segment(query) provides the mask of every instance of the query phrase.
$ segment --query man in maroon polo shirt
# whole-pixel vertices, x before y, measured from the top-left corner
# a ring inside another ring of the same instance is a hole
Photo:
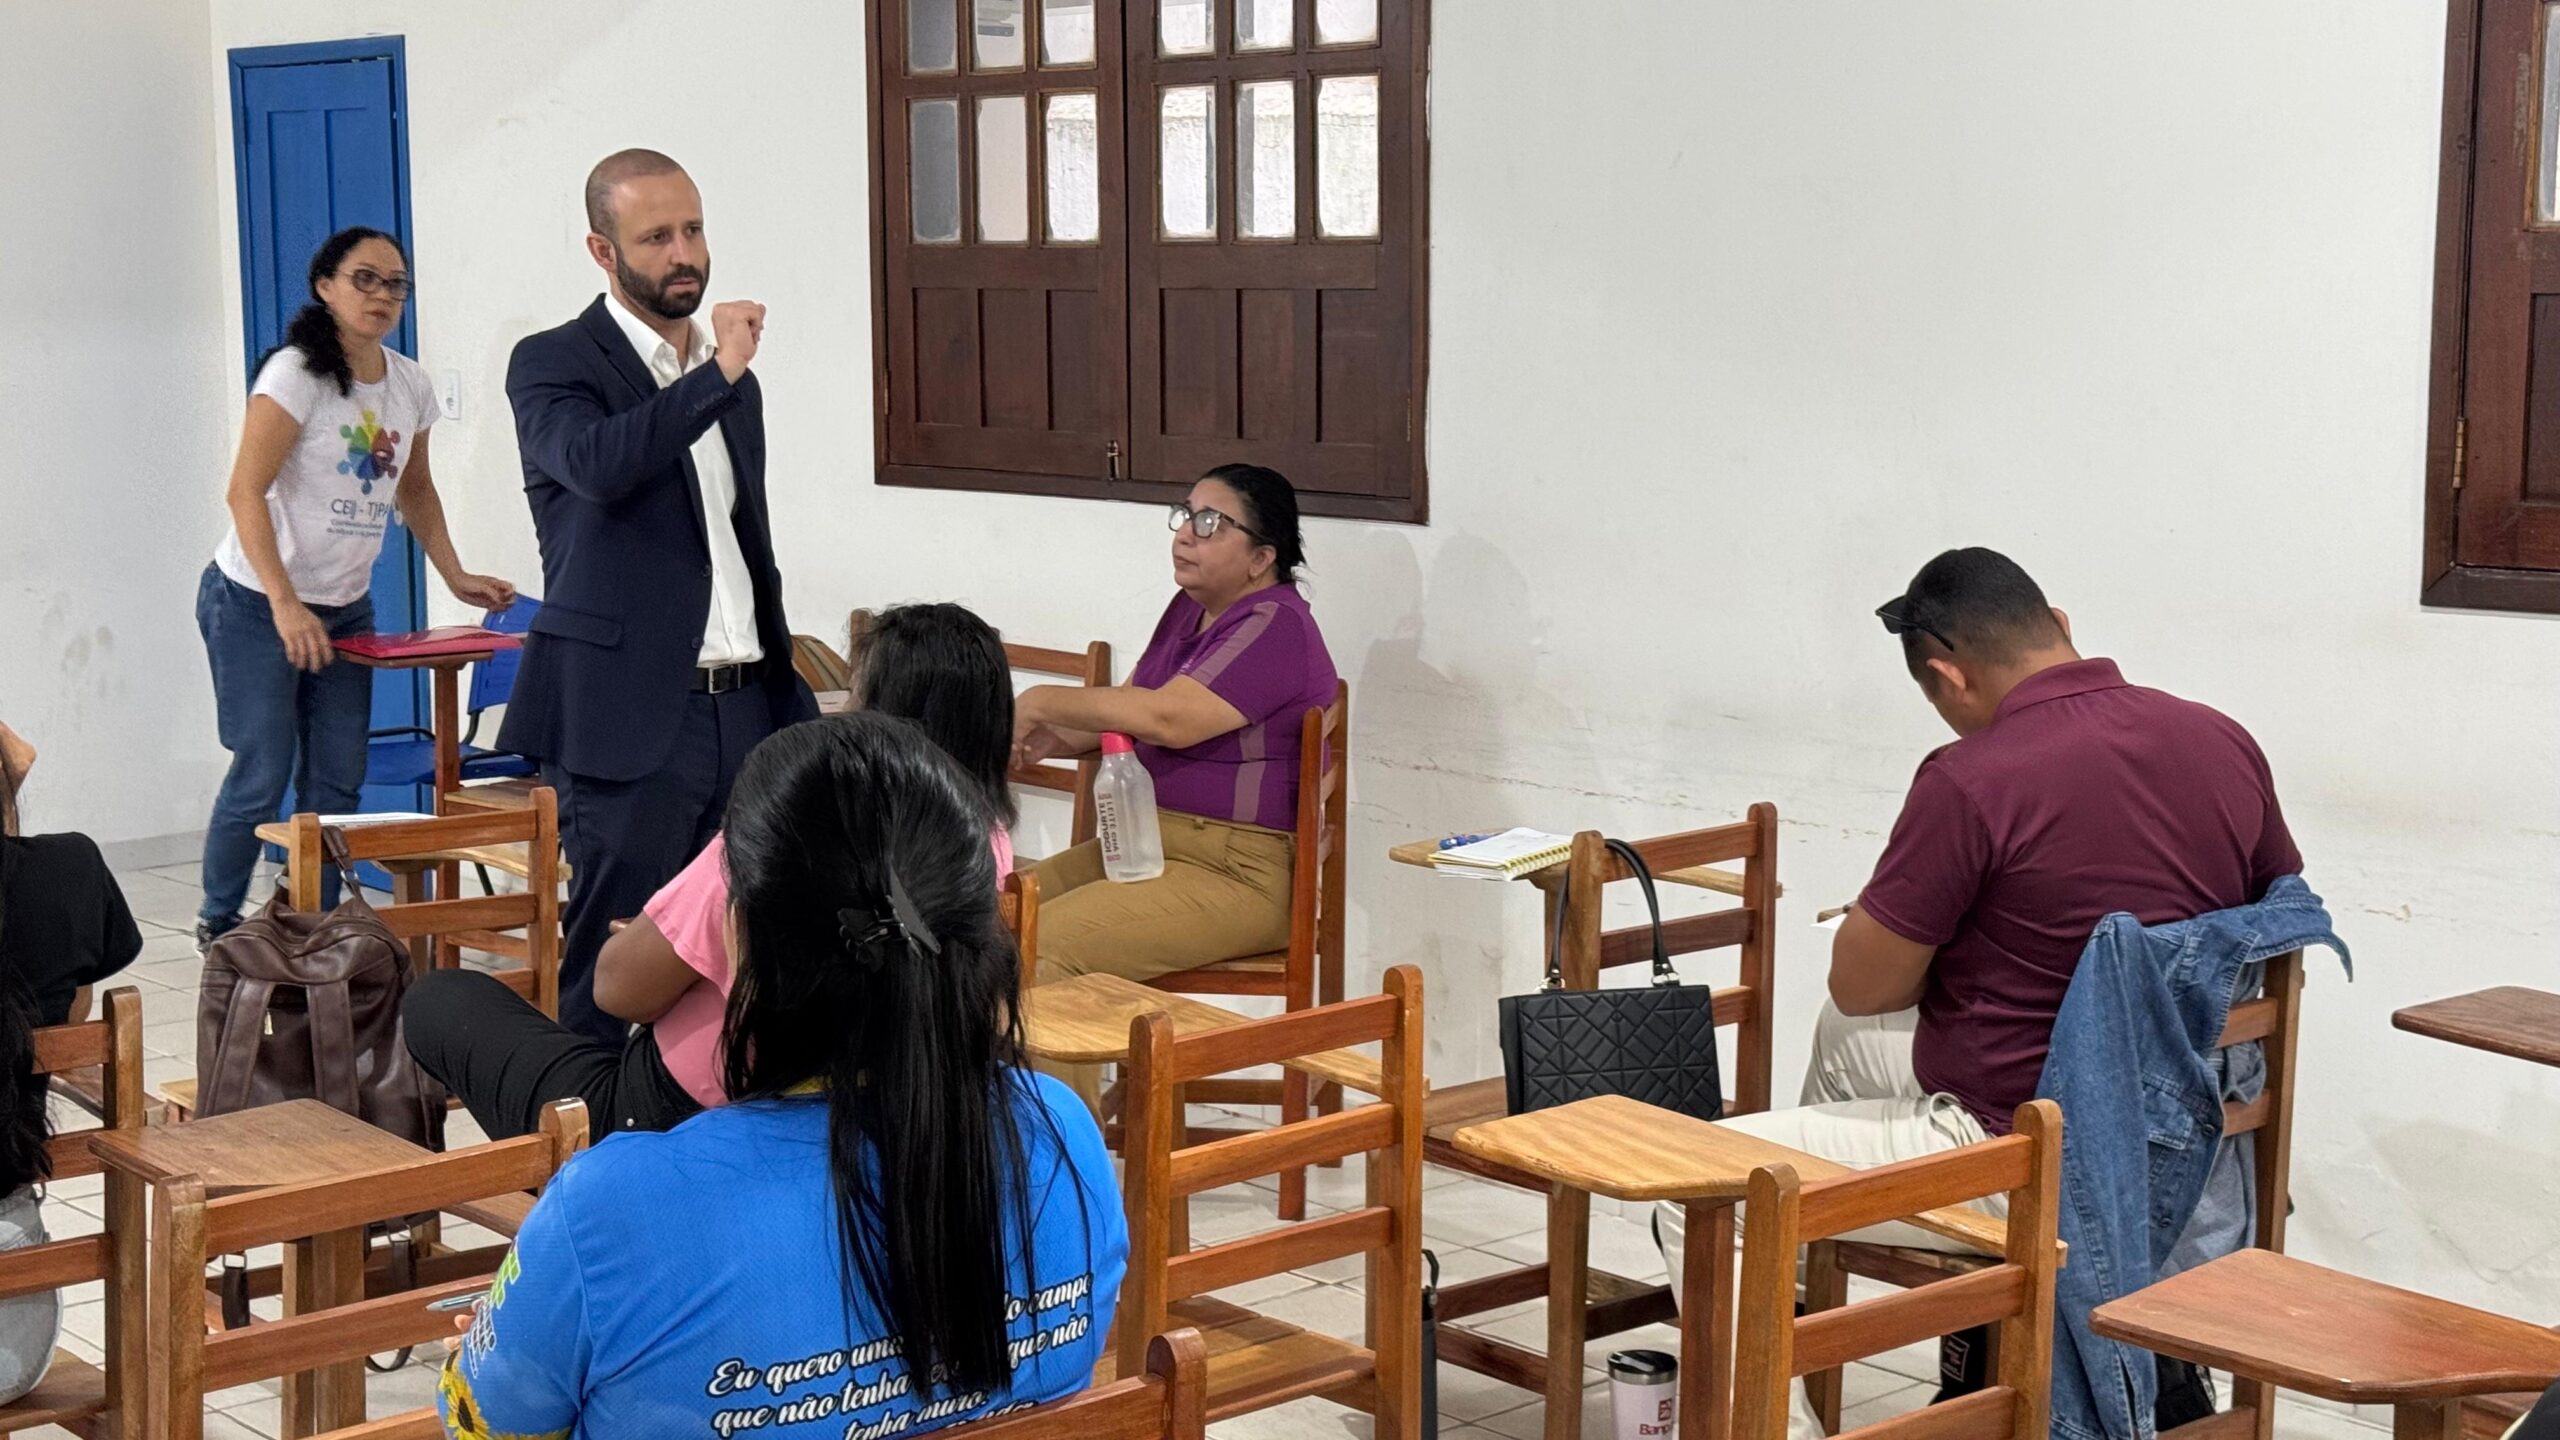
[[[1953,1148],[2008,1131],[2014,1109],[2033,1097],[2068,984],[2100,918],[2126,911],[2148,926],[2247,904],[2302,864],[2279,810],[2267,761],[2244,729],[2211,708],[2126,682],[2113,661],[2080,657],[2065,616],[2011,559],[1974,547],[1938,555],[1879,613],[1924,694],[1959,737],[1923,760],[1873,876],[1840,927],[1800,1108],[1727,1120],[1728,1125],[1861,1169]],[[1859,1237],[1892,1244],[1945,1245],[1896,1224]],[[1678,1275],[1678,1207],[1667,1207],[1659,1229]]]

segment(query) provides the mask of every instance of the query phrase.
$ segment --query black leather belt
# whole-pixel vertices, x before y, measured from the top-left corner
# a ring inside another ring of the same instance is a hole
[[[694,671],[691,689],[694,693],[716,695],[742,689],[759,682],[763,676],[765,661],[700,667]]]

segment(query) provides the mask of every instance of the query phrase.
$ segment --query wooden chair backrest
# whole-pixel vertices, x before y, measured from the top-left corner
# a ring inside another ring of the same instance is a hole
[[[1778,887],[1776,872],[1777,811],[1766,801],[1751,806],[1745,821],[1631,842],[1656,877],[1692,867],[1742,862],[1743,890],[1739,905],[1663,921],[1665,949],[1673,957],[1738,946],[1739,972],[1735,984],[1715,991],[1716,1024],[1736,1028],[1735,1063],[1726,1115],[1766,1112],[1771,1098],[1774,984],[1773,963]],[[1651,962],[1650,926],[1645,922],[1609,931],[1602,917],[1607,887],[1633,880],[1633,871],[1607,848],[1599,831],[1575,834],[1567,875],[1562,973],[1567,988],[1594,989],[1604,969]],[[1555,894],[1550,890],[1543,943],[1554,928]],[[1657,891],[1667,903],[1684,888],[1657,882]]]
[[[144,1190],[137,1178],[105,1167],[88,1147],[90,1136],[109,1131],[138,1131],[145,1125],[141,998],[138,989],[120,986],[105,993],[101,1020],[35,1029],[33,1070],[38,1078],[95,1067],[101,1070],[104,1119],[98,1125],[54,1133],[46,1148],[56,1182],[105,1172],[106,1222],[100,1234],[0,1252],[0,1300],[31,1295],[91,1281],[104,1282],[106,1413],[117,1417],[123,1434],[139,1435],[149,1372],[143,1337],[145,1271]],[[0,1429],[8,1429],[9,1407],[0,1406]]]
[[[1334,702],[1323,711],[1310,711],[1301,725],[1296,869],[1292,881],[1290,967],[1292,974],[1323,959],[1339,959],[1343,949],[1345,872],[1347,861],[1347,786],[1349,767],[1349,682],[1338,680]]]
[[[1121,1371],[1137,1370],[1144,1338],[1166,1327],[1172,1304],[1256,1279],[1356,1255],[1366,1259],[1366,1345],[1374,1358],[1381,1436],[1409,1434],[1420,1396],[1420,1218],[1424,1083],[1422,985],[1418,968],[1399,964],[1385,975],[1383,993],[1176,1038],[1170,1017],[1150,1012],[1131,1023],[1124,1203],[1132,1225],[1131,1255],[1121,1301]],[[1177,1091],[1204,1078],[1368,1043],[1378,1043],[1381,1081],[1378,1103],[1187,1146]],[[1245,1179],[1365,1155],[1366,1203],[1361,1207],[1198,1250],[1177,1254],[1176,1200]]]
[[[2294,951],[2267,960],[2259,996],[2233,1006],[2216,1048],[2228,1049],[2255,1041],[2261,1043],[2265,1066],[2264,1088],[2255,1100],[2224,1105],[2224,1137],[2252,1136],[2255,1153],[2255,1244],[2260,1248],[2282,1252],[2290,1203],[2290,1164],[2296,1055],[2304,968],[2302,952]]]
[[[1992,1386],[1968,1396],[1860,1429],[1861,1440],[2044,1440],[2048,1426],[2063,1120],[2058,1105],[2041,1099],[2019,1109],[2012,1136],[1814,1183],[1800,1183],[1791,1165],[1760,1166],[1750,1177],[1736,1329],[1739,1338],[1734,1387],[1734,1440],[1783,1440],[1788,1431],[1789,1391],[1796,1377],[1976,1326],[1996,1326],[1998,1367]],[[2001,1193],[2008,1197],[2007,1248],[2001,1264],[1851,1305],[1796,1317],[1798,1248],[1891,1220]]]
[[[393,1167],[302,1184],[272,1187],[209,1200],[196,1176],[178,1176],[159,1184],[152,1197],[155,1245],[150,1265],[151,1368],[156,1384],[154,1440],[202,1440],[205,1393],[453,1337],[453,1315],[427,1310],[428,1304],[488,1289],[485,1273],[207,1336],[202,1283],[207,1259],[443,1210],[505,1193],[540,1188],[585,1143],[588,1123],[583,1102],[571,1100],[549,1106],[537,1134],[426,1157]],[[403,1416],[383,1426],[405,1427],[417,1417]],[[383,1427],[368,1426],[352,1433],[377,1435]]]
[[[816,692],[840,691],[850,689],[851,673],[849,662],[824,641],[814,636],[796,633],[792,637],[792,662],[798,676]]]
[[[525,844],[528,862],[523,892],[374,905],[375,914],[400,939],[435,938],[452,947],[502,947],[501,932],[523,930],[524,968],[497,974],[545,1014],[557,1016],[561,935],[558,824],[554,791],[536,785],[523,809],[464,812],[435,818],[348,826],[341,830],[351,856],[358,862],[425,856],[482,845]],[[328,861],[319,816],[305,812],[292,817],[288,867],[293,906],[309,913],[320,908],[322,875]]]
[[[1027,870],[1021,870],[1004,877],[999,898],[999,917],[1014,939],[1026,976],[1037,959],[1039,888],[1036,874]]]
[[[1206,1431],[1206,1346],[1197,1331],[1187,1328],[1157,1335],[1145,1342],[1145,1371],[1026,1412],[964,1424],[942,1432],[953,1440],[1200,1440]]]

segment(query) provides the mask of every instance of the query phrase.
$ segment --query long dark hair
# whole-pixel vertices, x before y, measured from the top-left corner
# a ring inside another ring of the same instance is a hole
[[[334,275],[354,247],[369,239],[380,239],[401,253],[404,265],[409,258],[397,238],[378,229],[357,226],[338,231],[321,244],[310,261],[307,282],[312,299],[300,308],[288,323],[283,344],[261,356],[251,378],[285,345],[300,349],[307,372],[334,381],[342,397],[351,393],[354,377],[334,315],[319,297],[317,284]]]
[[[1299,507],[1293,485],[1279,472],[1267,467],[1244,463],[1231,463],[1212,468],[1201,479],[1221,482],[1238,492],[1250,514],[1242,518],[1253,532],[1276,551],[1274,578],[1281,583],[1294,583],[1297,568],[1305,562]]]
[[[724,1029],[725,1087],[738,1103],[772,1102],[814,1081],[828,1104],[829,1154],[848,1306],[861,1293],[894,1325],[916,1392],[999,1390],[1010,1376],[1007,1298],[1028,1290],[1030,1218],[1025,1148],[1014,1110],[1023,1052],[1018,1012],[1020,959],[996,909],[996,878],[981,805],[967,776],[911,722],[884,714],[856,713],[788,727],[759,744],[742,766],[725,821],[726,859],[739,951]],[[1020,1291],[1006,1263],[1007,1223],[1025,1243]]]
[[[862,710],[909,718],[960,765],[996,822],[1011,828],[1019,816],[1009,779],[1014,711],[1011,671],[999,634],[974,612],[953,603],[896,606],[873,617],[862,635],[852,690]]]
[[[35,1073],[35,1004],[32,990],[14,967],[0,966],[0,1194],[12,1194],[22,1187],[52,1177],[48,1144],[51,1134],[45,1079]],[[5,937],[8,901],[19,864],[19,823],[14,783],[0,773],[0,937]]]

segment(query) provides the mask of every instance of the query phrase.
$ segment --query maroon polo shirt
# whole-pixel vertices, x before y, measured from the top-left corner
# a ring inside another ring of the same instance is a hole
[[[2126,683],[2112,660],[2088,658],[2036,672],[2005,697],[1989,726],[1925,758],[1859,907],[1889,931],[1936,949],[1920,1005],[1913,1060],[1923,1089],[1957,1096],[1992,1134],[2008,1133],[2014,1109],[2034,1097],[2058,1011],[2086,943],[2103,916],[2126,911],[2148,926],[2251,903],[2279,876],[2300,871],[2301,860],[2281,816],[2266,759],[2242,726],[2208,707]]]

